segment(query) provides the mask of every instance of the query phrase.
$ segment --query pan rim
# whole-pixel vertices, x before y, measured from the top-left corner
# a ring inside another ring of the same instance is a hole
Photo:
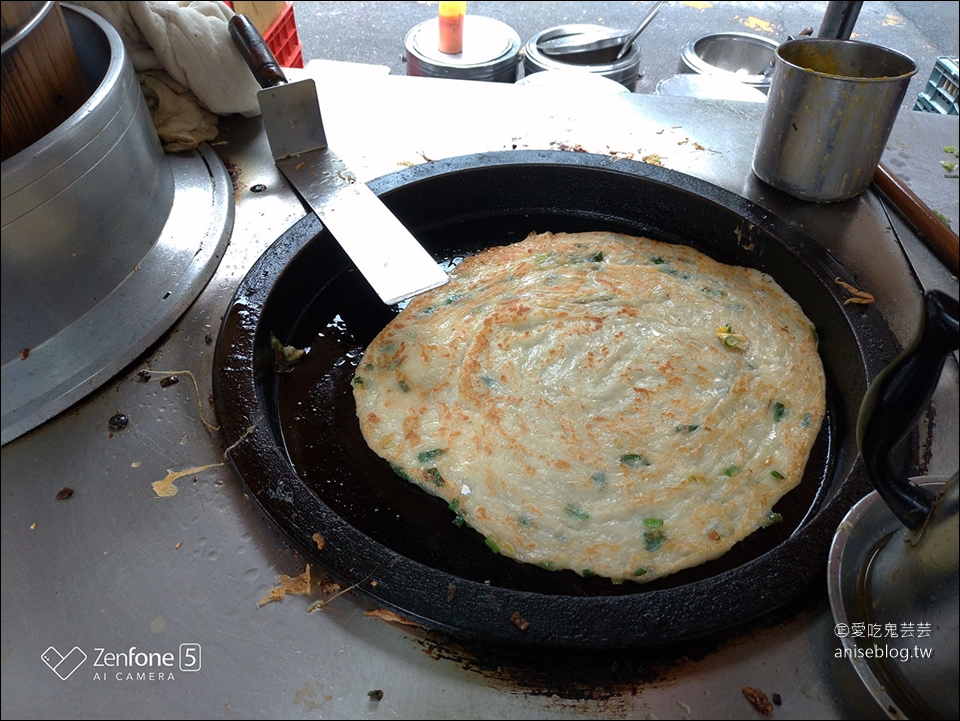
[[[716,576],[679,587],[614,596],[549,595],[487,585],[443,572],[397,553],[349,525],[302,483],[285,453],[276,431],[260,425],[229,454],[232,466],[271,519],[331,574],[353,584],[375,571],[376,588],[364,583],[356,589],[373,601],[431,629],[469,641],[541,648],[546,647],[605,650],[647,646],[689,640],[752,621],[796,598],[816,580],[824,578],[830,539],[848,509],[872,487],[858,455],[846,455],[833,473],[844,475],[836,490],[793,534],[768,552]],[[397,171],[370,182],[372,190],[387,199],[392,191],[422,182],[435,182],[465,172],[547,165],[584,168],[591,172],[622,173],[687,191],[732,211],[751,226],[779,237],[791,253],[806,253],[830,275],[850,280],[850,275],[820,244],[751,202],[711,184],[665,168],[584,153],[521,150],[484,153],[441,160]],[[214,359],[214,399],[225,445],[236,443],[259,414],[271,414],[253,367],[238,368],[235,358],[255,358],[258,325],[251,323],[267,304],[279,274],[324,230],[315,216],[308,215],[270,246],[240,284],[223,321]],[[877,309],[867,306],[848,318],[861,355],[864,386],[868,385],[899,349]],[[681,604],[696,592],[715,593],[718,583],[732,596],[736,590],[750,594],[750,604],[732,614],[726,597],[706,600],[665,621],[662,609]],[[315,530],[303,520],[314,513],[325,521],[325,547],[319,554],[311,538]],[[279,497],[295,517],[277,519]],[[763,570],[773,563],[783,572],[765,580]],[[844,298],[839,289],[823,284],[838,305]],[[515,612],[531,625],[523,632],[512,618]],[[625,629],[623,618],[637,618],[636,630]],[[823,553],[809,553],[806,548],[822,546]],[[668,633],[655,632],[667,621]],[[696,616],[712,616],[707,624]],[[464,614],[471,614],[471,623],[464,623]]]

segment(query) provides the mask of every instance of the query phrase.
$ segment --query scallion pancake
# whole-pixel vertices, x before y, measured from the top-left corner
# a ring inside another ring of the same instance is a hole
[[[545,233],[468,257],[452,271],[449,284],[415,298],[370,344],[356,370],[354,390],[360,427],[370,448],[390,463],[399,476],[448,501],[453,521],[466,523],[484,535],[492,550],[521,562],[642,583],[716,558],[759,528],[779,520],[772,506],[799,482],[825,412],[825,380],[812,322],[771,277],[757,270],[722,264],[691,248],[619,234],[598,232],[570,234]]]

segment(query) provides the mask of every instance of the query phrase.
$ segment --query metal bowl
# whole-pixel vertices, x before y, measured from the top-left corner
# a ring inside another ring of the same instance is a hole
[[[730,32],[711,34],[689,42],[682,50],[681,57],[680,71],[724,77],[765,90],[769,87],[772,63],[779,42],[760,36],[747,33]]]

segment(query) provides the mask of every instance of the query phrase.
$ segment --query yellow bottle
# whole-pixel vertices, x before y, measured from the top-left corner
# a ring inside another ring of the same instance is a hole
[[[462,52],[464,19],[467,3],[453,1],[449,2],[441,1],[439,5],[439,41],[438,48],[441,52],[449,54],[457,54]]]

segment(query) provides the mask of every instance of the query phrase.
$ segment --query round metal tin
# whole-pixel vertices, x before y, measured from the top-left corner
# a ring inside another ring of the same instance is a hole
[[[462,53],[452,54],[444,53],[439,50],[439,21],[436,17],[412,28],[405,37],[407,74],[411,76],[435,77],[512,83],[517,80],[518,60],[521,43],[518,34],[506,24],[484,16],[466,15],[464,20]]]

